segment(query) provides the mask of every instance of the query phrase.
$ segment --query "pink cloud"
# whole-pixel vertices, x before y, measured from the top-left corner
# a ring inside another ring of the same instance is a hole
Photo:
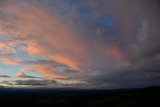
[[[10,20],[5,19],[7,20],[9,25],[10,22],[14,29],[6,28],[7,29],[2,29],[2,32],[7,35],[10,34],[16,35],[18,39],[13,38],[9,37],[8,38],[13,41],[14,45],[22,43],[26,45],[25,46],[23,50],[28,54],[32,56],[42,56],[50,60],[55,62],[66,66],[70,69],[79,71],[81,71],[76,74],[79,75],[83,75],[83,73],[88,73],[84,71],[91,71],[96,65],[97,69],[101,69],[101,67],[105,67],[109,68],[110,66],[106,64],[108,64],[108,59],[110,59],[109,61],[113,61],[115,63],[121,61],[123,57],[123,54],[118,46],[116,45],[111,46],[106,43],[101,43],[99,42],[95,43],[92,40],[88,41],[83,38],[80,37],[73,29],[71,25],[63,20],[58,19],[58,17],[53,15],[52,14],[41,7],[27,3],[25,3],[25,11],[20,9],[24,6],[21,4],[22,3],[18,4],[12,2],[11,4],[8,4],[3,7],[4,11],[9,12],[14,18]],[[68,74],[57,71],[57,67],[53,67],[52,65],[32,64],[28,64],[29,67],[34,69],[48,78],[66,78],[72,76],[74,76]],[[22,70],[15,75],[17,76],[22,76],[27,71],[26,69],[22,69]],[[4,42],[0,43],[0,47],[4,47],[3,43]],[[3,23],[3,21],[0,21],[2,27],[5,23]],[[111,54],[106,54],[106,50]]]

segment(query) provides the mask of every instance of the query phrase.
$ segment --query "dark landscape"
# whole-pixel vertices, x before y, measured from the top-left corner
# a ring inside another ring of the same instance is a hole
[[[160,107],[160,87],[147,87],[149,88],[133,89],[127,89],[107,90],[85,90],[65,89],[22,89],[1,88],[0,91],[0,104],[4,106],[2,107],[11,106],[32,107]]]

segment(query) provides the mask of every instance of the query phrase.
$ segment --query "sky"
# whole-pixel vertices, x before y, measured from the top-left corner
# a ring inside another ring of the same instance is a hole
[[[65,87],[88,88],[102,89],[125,88],[132,88],[154,86],[160,86],[160,21],[159,9],[160,2],[157,0],[0,0],[0,87],[45,87],[58,88]]]

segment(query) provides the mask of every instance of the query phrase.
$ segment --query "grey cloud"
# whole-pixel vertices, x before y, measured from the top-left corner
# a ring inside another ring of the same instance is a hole
[[[112,71],[113,73],[108,75],[104,74],[96,75],[98,76],[93,76],[89,78],[86,80],[89,85],[97,86],[98,87],[102,87],[102,86],[106,88],[128,88],[143,87],[155,85],[159,85],[160,77],[159,73],[157,72],[146,72],[142,70],[118,70],[120,71],[116,70],[118,71]]]
[[[23,86],[21,85],[26,86],[51,86],[57,84],[57,81],[53,80],[46,80],[48,79],[40,80],[32,79],[28,79],[26,80],[19,80],[11,81],[7,80],[0,82],[0,84],[3,86],[7,86],[5,85],[10,86],[11,86],[11,87],[16,85],[19,86]]]
[[[17,77],[24,78],[42,78],[40,77],[31,76],[27,75],[22,75],[24,76],[19,76]]]
[[[0,77],[3,78],[10,78],[10,76],[6,75],[4,75],[0,74]]]
[[[54,80],[35,80],[32,79],[28,80],[17,80],[15,81],[15,85],[22,85],[35,86],[48,86],[58,83]]]
[[[22,63],[26,64],[30,64],[41,65],[45,65],[46,63],[46,65],[59,66],[66,66],[53,60],[37,60],[35,61],[23,61]]]
[[[10,81],[5,80],[5,81],[0,82],[0,83],[2,86],[5,85],[10,86],[15,85]]]

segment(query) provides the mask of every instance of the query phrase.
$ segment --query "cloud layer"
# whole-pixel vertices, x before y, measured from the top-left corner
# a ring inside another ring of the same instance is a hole
[[[160,58],[160,19],[158,14],[159,10],[159,3],[155,0],[140,0],[106,0],[85,0],[68,0],[64,1],[52,0],[28,0],[24,1],[16,0],[11,1],[7,0],[6,1],[2,0],[0,4],[0,61],[3,64],[18,65],[24,66],[16,75],[17,77],[28,78],[35,78],[35,76],[31,76],[26,73],[31,70],[42,74],[46,78],[53,79],[57,79],[72,81],[84,82],[86,85],[98,87],[105,87],[120,86],[125,87],[130,86],[130,83],[136,84],[139,83],[146,85],[145,80],[150,80],[147,85],[152,85],[155,81],[159,81],[155,84],[159,84]],[[133,77],[133,79],[125,78],[125,75],[129,75],[129,77]],[[152,75],[158,76],[157,79],[153,79]],[[142,75],[149,75],[147,78]],[[140,77],[139,81],[135,80]],[[25,83],[29,84],[30,80]],[[113,76],[113,80],[109,78]],[[102,86],[98,86],[101,82]],[[19,84],[22,81],[18,81]],[[40,83],[44,83],[42,80]],[[37,84],[38,80],[35,81]]]

